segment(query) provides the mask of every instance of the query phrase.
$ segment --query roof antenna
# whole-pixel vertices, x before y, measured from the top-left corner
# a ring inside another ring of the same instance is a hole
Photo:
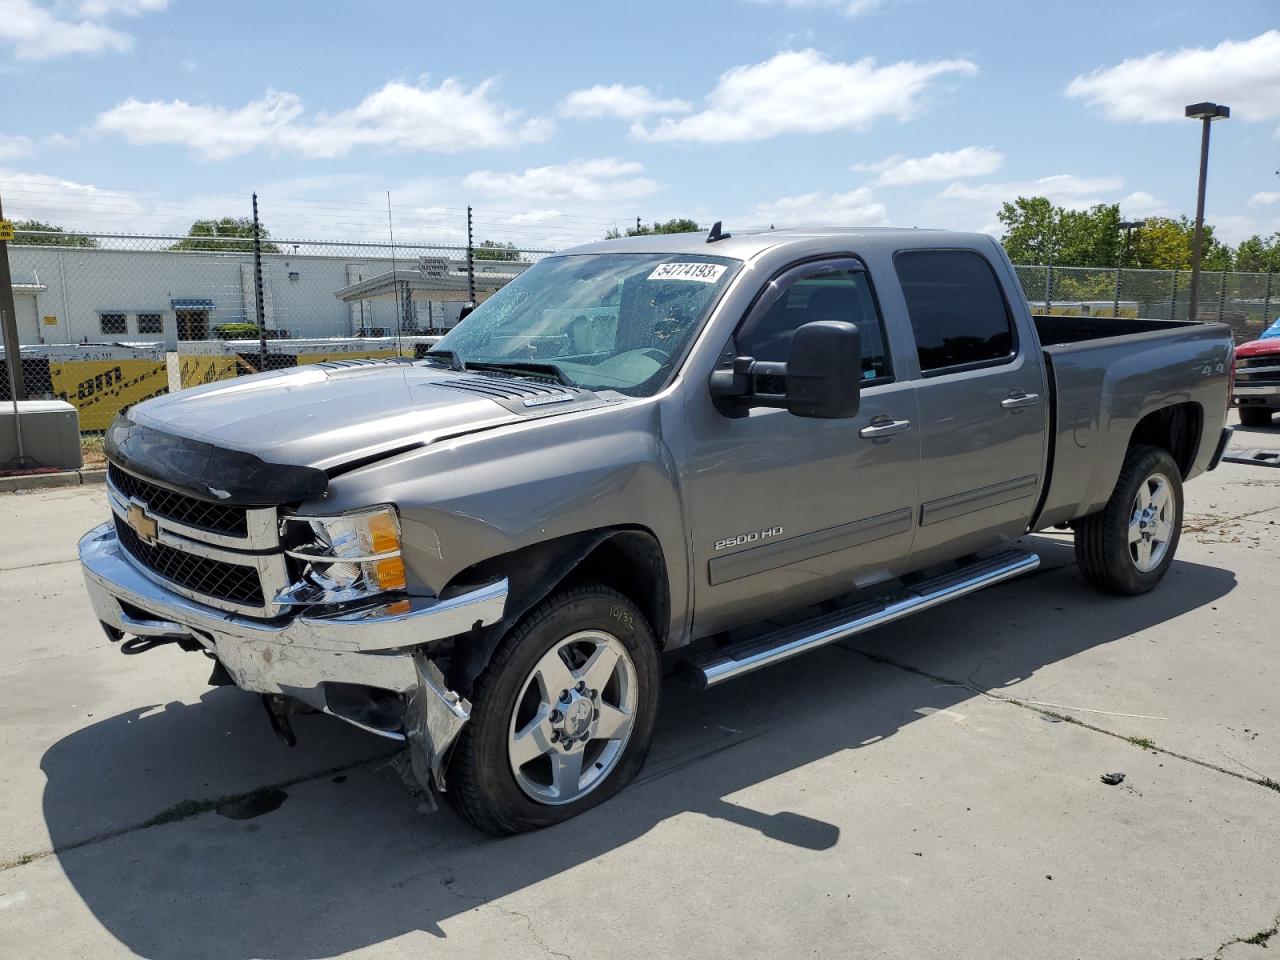
[[[722,231],[722,221],[716,221],[710,229],[706,238],[706,243],[713,243],[721,240],[730,238],[731,234]]]

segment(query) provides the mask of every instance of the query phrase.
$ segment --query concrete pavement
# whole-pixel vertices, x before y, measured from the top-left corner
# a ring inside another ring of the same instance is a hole
[[[611,802],[560,828],[500,841],[471,832],[451,812],[425,813],[388,763],[388,744],[321,715],[298,719],[299,747],[283,748],[248,694],[205,686],[207,660],[169,648],[123,657],[94,624],[73,559],[76,536],[107,514],[100,487],[0,496],[0,611],[0,785],[6,809],[0,832],[0,956],[203,957],[689,957],[1269,957],[1266,936],[1280,918],[1280,591],[1280,470],[1229,464],[1188,486],[1187,523],[1177,560],[1163,586],[1144,598],[1100,597],[1079,578],[1066,535],[1026,538],[1045,560],[1040,572],[700,695],[669,682],[657,744],[637,783]],[[283,784],[279,809],[236,820],[211,809],[217,800]],[[1280,428],[1237,435],[1235,447],[1280,446]],[[1127,774],[1118,787],[1099,782],[1111,770]]]

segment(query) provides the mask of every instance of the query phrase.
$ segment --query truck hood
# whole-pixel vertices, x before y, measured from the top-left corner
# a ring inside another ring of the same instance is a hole
[[[1271,336],[1242,344],[1236,347],[1235,354],[1237,358],[1243,358],[1276,354],[1280,354],[1280,336]]]
[[[154,398],[131,409],[126,420],[108,434],[122,439],[132,430],[134,452],[164,444],[164,436],[185,441],[188,448],[240,454],[248,454],[266,466],[283,465],[327,472],[357,462],[366,462],[447,437],[484,430],[535,417],[560,415],[607,403],[593,392],[545,381],[496,374],[460,373],[425,364],[379,361],[339,361],[238,378]],[[143,470],[135,452],[132,465]]]

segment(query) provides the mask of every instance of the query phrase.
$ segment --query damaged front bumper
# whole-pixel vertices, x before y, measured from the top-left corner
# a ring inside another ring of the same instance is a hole
[[[508,582],[504,579],[451,599],[411,598],[353,612],[322,615],[309,612],[266,622],[207,607],[177,594],[135,565],[122,547],[111,523],[90,530],[79,542],[79,554],[86,585],[96,615],[111,634],[195,641],[218,660],[239,688],[257,693],[289,696],[380,735],[408,741],[419,777],[443,789],[443,759],[470,714],[470,704],[450,689],[426,648],[430,644],[501,620],[506,602]],[[402,722],[390,723],[351,697],[352,688],[371,688],[397,697],[405,704]]]

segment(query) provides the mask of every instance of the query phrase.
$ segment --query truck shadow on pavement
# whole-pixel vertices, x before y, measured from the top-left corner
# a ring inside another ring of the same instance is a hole
[[[794,848],[797,858],[840,849],[839,827],[791,810],[766,814],[725,798],[838,753],[882,741],[936,709],[952,708],[984,691],[1033,676],[1037,669],[1212,603],[1235,588],[1235,576],[1227,570],[1177,561],[1160,589],[1141,598],[1111,598],[1096,593],[1081,580],[1062,537],[1030,537],[1024,541],[1044,558],[1040,572],[700,694],[670,681],[664,687],[663,715],[648,764],[635,783],[613,800],[562,827],[502,840],[479,835],[447,809],[424,814],[385,760],[387,741],[348,733],[341,722],[320,716],[301,718],[288,769],[317,775],[285,787],[289,797],[280,808],[251,820],[234,820],[209,812],[87,843],[86,821],[99,803],[135,811],[114,828],[145,822],[165,808],[174,787],[163,757],[182,756],[192,800],[281,782],[282,745],[234,740],[263,721],[255,699],[232,689],[211,690],[197,706],[177,704],[96,722],[54,744],[44,756],[45,816],[63,872],[98,921],[130,949],[148,958],[315,958],[372,946],[419,929],[447,939],[450,920],[616,851],[636,864],[619,884],[646,886],[662,880],[642,867],[657,853],[619,849],[677,816],[700,815],[722,823],[713,829],[754,831]],[[538,923],[580,922],[582,906],[547,895]],[[956,682],[932,681],[865,656],[862,650]],[[147,770],[134,759],[140,749],[156,758]]]

